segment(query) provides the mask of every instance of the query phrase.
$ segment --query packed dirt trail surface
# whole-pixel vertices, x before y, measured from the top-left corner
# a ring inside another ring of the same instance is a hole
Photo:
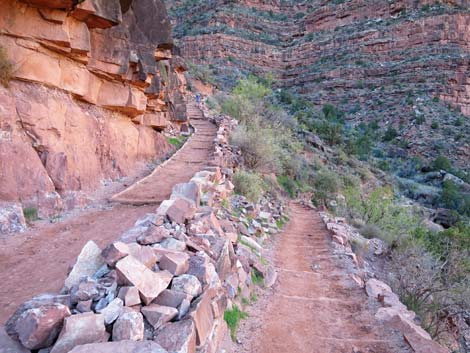
[[[216,126],[206,120],[202,120],[202,114],[196,106],[190,104],[189,109],[190,120],[193,115],[196,119],[190,122],[196,126],[197,131],[184,147],[171,159],[156,173],[154,178],[147,179],[145,188],[149,189],[149,193],[132,195],[143,195],[154,197],[151,205],[138,206],[115,203],[110,207],[85,211],[57,223],[38,225],[27,232],[0,238],[0,272],[2,276],[2,284],[0,288],[0,325],[2,325],[20,304],[35,295],[48,292],[57,292],[62,288],[69,266],[73,264],[80,251],[88,240],[94,240],[101,248],[116,239],[134,224],[136,220],[148,213],[154,212],[157,204],[170,195],[173,186],[177,183],[188,181],[207,159],[212,149],[212,144],[216,131]],[[197,163],[188,163],[193,155]]]
[[[164,200],[169,198],[174,184],[185,182],[194,175],[198,171],[207,164],[210,156],[212,143],[217,131],[216,126],[204,118],[202,113],[193,102],[188,105],[188,114],[190,118],[191,125],[195,128],[196,132],[184,146],[166,163],[161,168],[157,167],[153,173],[112,198],[113,201],[137,205],[159,203]]]
[[[409,352],[403,340],[392,332],[386,332],[374,318],[366,294],[349,277],[340,260],[334,255],[330,239],[324,225],[317,212],[296,204],[291,204],[290,221],[277,243],[275,251],[275,264],[279,275],[277,285],[265,308],[259,311],[259,318],[251,318],[247,320],[259,320],[256,327],[248,337],[247,344],[243,347],[245,352],[258,353],[284,353],[288,352],[305,353],[392,353]]]

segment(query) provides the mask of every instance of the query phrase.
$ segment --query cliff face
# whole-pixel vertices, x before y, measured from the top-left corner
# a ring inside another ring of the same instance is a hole
[[[183,74],[184,65],[180,59],[172,56],[171,27],[164,3],[160,0],[121,1],[115,0],[87,0],[80,2],[69,0],[0,0],[0,46],[4,48],[13,66],[12,79],[8,88],[0,87],[0,201],[20,201],[25,205],[37,207],[42,215],[52,214],[66,207],[73,207],[79,199],[79,192],[95,190],[102,180],[117,178],[132,173],[141,163],[160,157],[170,148],[160,131],[171,123],[176,126],[186,123],[184,99],[185,82]]]
[[[182,55],[199,63],[211,63],[218,67],[227,66],[235,70],[252,71],[256,73],[273,72],[280,87],[289,88],[319,105],[333,103],[345,112],[348,119],[353,123],[376,121],[383,126],[395,126],[411,153],[429,158],[439,154],[449,155],[460,167],[465,167],[470,156],[470,147],[466,137],[470,130],[469,119],[464,119],[463,127],[455,128],[463,120],[459,112],[470,116],[470,93],[468,79],[470,13],[464,1],[427,1],[423,0],[379,1],[361,0],[339,1],[243,1],[203,1],[189,2],[167,1],[175,26],[176,43]],[[430,128],[436,121],[440,124],[439,129]]]

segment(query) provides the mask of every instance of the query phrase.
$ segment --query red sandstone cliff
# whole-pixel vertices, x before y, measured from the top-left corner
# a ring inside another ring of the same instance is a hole
[[[69,0],[0,0],[0,46],[5,48],[13,67],[13,76],[8,88],[0,86],[0,201],[19,201],[26,205],[37,207],[42,215],[53,214],[65,207],[73,207],[77,200],[78,191],[90,191],[99,186],[102,180],[113,179],[132,173],[139,164],[162,156],[170,148],[160,132],[170,123],[178,126],[186,121],[184,98],[185,82],[183,74],[185,68],[181,60],[172,56],[171,28],[165,6],[161,0],[120,1],[114,0],[87,0],[80,2]]]

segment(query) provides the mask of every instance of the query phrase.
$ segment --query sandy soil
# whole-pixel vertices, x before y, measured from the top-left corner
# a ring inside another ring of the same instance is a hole
[[[273,256],[279,277],[274,289],[267,291],[254,305],[245,308],[249,315],[248,319],[243,322],[237,334],[239,343],[226,342],[225,352],[276,353],[367,353],[393,353],[410,352],[409,348],[400,335],[381,326],[373,316],[375,302],[369,301],[363,289],[359,288],[350,278],[345,263],[333,253],[330,238],[317,212],[292,203],[290,221],[276,243]]]

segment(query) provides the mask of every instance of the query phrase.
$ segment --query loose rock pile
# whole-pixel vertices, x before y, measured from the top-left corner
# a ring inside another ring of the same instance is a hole
[[[378,320],[402,333],[404,338],[415,352],[420,353],[434,352],[437,353],[449,353],[447,349],[434,342],[429,334],[414,322],[416,314],[412,311],[408,310],[398,297],[387,284],[374,278],[374,273],[368,265],[363,259],[358,259],[353,251],[351,246],[354,239],[361,237],[352,227],[347,224],[344,218],[333,217],[325,212],[320,214],[327,228],[331,233],[332,239],[338,251],[343,254],[350,257],[355,265],[351,276],[361,287],[365,288],[368,296],[378,301],[381,305],[375,315]],[[370,251],[377,255],[382,254],[383,249],[383,245],[380,240],[376,239],[369,240]]]
[[[5,234],[15,232],[24,232],[27,227],[26,222],[21,205],[18,203],[2,203],[0,206],[0,234]]]
[[[227,142],[228,134],[235,123],[227,117],[218,117],[219,132],[214,142],[215,148],[214,159],[206,169],[199,172],[187,183],[175,185],[170,199],[164,201],[154,213],[142,218],[118,240],[101,250],[91,241],[85,245],[65,282],[61,295],[40,295],[23,304],[6,323],[6,331],[11,338],[19,342],[27,350],[56,353],[103,352],[214,352],[227,333],[227,326],[223,318],[224,311],[238,300],[237,296],[248,296],[253,288],[252,273],[263,277],[265,286],[272,286],[277,278],[273,268],[263,257],[263,242],[269,235],[279,231],[275,221],[282,219],[283,206],[267,198],[259,204],[250,203],[240,196],[233,196],[233,186],[230,179],[237,156]]]

